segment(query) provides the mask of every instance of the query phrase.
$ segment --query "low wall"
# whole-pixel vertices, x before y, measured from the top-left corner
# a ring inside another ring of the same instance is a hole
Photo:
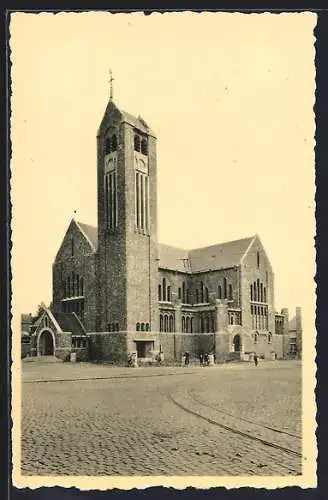
[[[100,333],[92,333],[88,334],[89,358],[90,361],[102,362],[106,361],[115,364],[127,364],[127,332],[102,332]]]

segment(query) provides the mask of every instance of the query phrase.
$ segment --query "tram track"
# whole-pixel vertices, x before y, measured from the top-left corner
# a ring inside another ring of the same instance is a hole
[[[279,434],[283,434],[296,439],[301,440],[302,438],[301,436],[284,430],[269,426],[257,421],[248,419],[234,414],[221,409],[222,408],[217,408],[217,406],[206,403],[195,397],[194,391],[190,390],[192,391],[188,391],[188,395],[197,403],[214,410],[218,413],[237,419],[242,421],[274,432]]]
[[[164,392],[160,393],[167,398],[175,405],[185,412],[220,428],[232,434],[245,438],[254,442],[257,442],[265,446],[282,452],[287,454],[298,458],[302,458],[302,453],[294,449],[282,445],[275,442],[258,436],[247,431],[239,430],[238,428],[219,421],[215,419],[202,414],[198,411],[187,406],[188,405],[178,400],[176,396],[174,397],[172,393]],[[293,438],[299,440],[300,436],[293,436]],[[205,407],[210,405],[204,405],[201,401],[200,404]],[[190,394],[187,392],[189,398],[191,398]],[[193,398],[195,402],[198,401]],[[233,417],[238,419],[240,417]],[[271,432],[274,431],[270,428]],[[252,423],[254,422],[248,421]]]

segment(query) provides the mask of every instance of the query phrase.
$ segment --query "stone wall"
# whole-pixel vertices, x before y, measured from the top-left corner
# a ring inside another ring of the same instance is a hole
[[[127,360],[127,332],[105,332],[103,333],[94,333],[88,334],[89,356],[90,361],[103,362],[109,362],[115,364],[126,364]]]
[[[83,279],[84,311],[83,323],[87,331],[95,330],[96,320],[96,256],[95,252],[74,221],[72,221],[64,238],[53,265],[53,297],[52,310],[55,312],[63,312],[62,305],[62,299],[66,298],[64,283],[67,283],[67,279],[72,276],[73,273]],[[74,242],[74,253],[72,256],[72,238]]]
[[[56,357],[65,361],[69,360],[72,347],[71,333],[69,332],[55,332],[55,353],[54,353]]]
[[[242,322],[243,326],[248,329],[252,328],[251,302],[250,291],[250,285],[258,279],[266,288],[267,293],[268,315],[268,331],[275,332],[274,287],[274,277],[271,264],[261,243],[257,237],[249,250],[245,258],[241,264],[241,292]],[[259,252],[259,267],[257,264],[257,252]]]

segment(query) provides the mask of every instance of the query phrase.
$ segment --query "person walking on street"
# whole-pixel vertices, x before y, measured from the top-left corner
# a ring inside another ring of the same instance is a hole
[[[258,357],[256,353],[254,355],[254,360],[255,366],[258,366]]]

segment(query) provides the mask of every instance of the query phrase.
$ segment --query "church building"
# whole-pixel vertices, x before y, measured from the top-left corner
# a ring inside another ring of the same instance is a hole
[[[258,235],[207,247],[188,250],[160,244],[157,238],[157,171],[155,134],[144,120],[119,109],[111,98],[108,103],[97,134],[97,187],[98,225],[94,227],[73,219],[69,225],[53,264],[53,297],[51,309],[45,307],[30,327],[32,355],[53,355],[62,359],[70,359],[73,353],[77,360],[105,361],[124,365],[131,353],[136,353],[140,363],[153,362],[158,352],[166,364],[179,362],[183,353],[188,352],[191,358],[198,358],[200,353],[214,354],[216,362],[248,359],[254,353],[269,359],[286,357],[286,347],[289,343],[287,308],[277,315],[274,308],[274,276],[272,267]]]

